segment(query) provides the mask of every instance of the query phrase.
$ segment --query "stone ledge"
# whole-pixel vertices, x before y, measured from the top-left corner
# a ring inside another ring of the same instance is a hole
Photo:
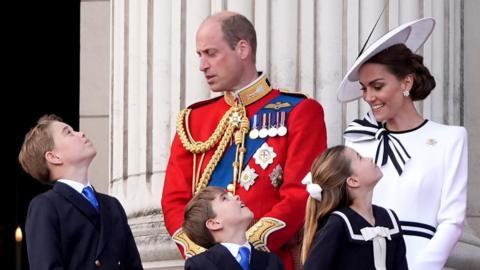
[[[155,211],[143,216],[137,216],[129,218],[129,223],[139,251],[141,256],[142,262],[146,263],[150,262],[161,263],[171,261],[183,260],[183,259],[177,247],[171,238],[165,227],[161,211]]]

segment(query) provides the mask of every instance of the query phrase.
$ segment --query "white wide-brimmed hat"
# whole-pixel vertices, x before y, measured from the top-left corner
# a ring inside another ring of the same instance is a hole
[[[406,23],[399,26],[390,31],[376,41],[361,54],[347,73],[343,79],[338,89],[337,99],[341,102],[348,102],[360,98],[362,95],[361,86],[358,80],[359,80],[358,71],[361,65],[374,56],[385,49],[397,44],[405,44],[412,52],[416,52],[424,43],[428,38],[432,32],[436,21],[432,18],[428,17]]]

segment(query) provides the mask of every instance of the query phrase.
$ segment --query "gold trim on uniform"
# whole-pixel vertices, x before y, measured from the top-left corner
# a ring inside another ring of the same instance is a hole
[[[256,80],[252,82],[248,85],[243,88],[236,91],[226,91],[224,95],[227,104],[232,105],[236,102],[237,99],[242,106],[247,106],[251,104],[260,99],[266,95],[272,90],[270,86],[267,81],[267,77],[265,74],[261,74]]]
[[[198,245],[191,240],[182,229],[183,228],[180,228],[173,234],[172,238],[176,243],[181,245],[183,248],[185,252],[185,256],[187,257],[191,257],[195,255],[199,254],[205,251],[206,251],[206,249]]]
[[[214,132],[205,142],[195,141],[189,130],[189,117],[191,109],[182,110],[177,117],[177,132],[184,148],[193,154],[195,162],[197,154],[204,154],[218,144],[211,159],[200,175],[200,168],[202,167],[203,155],[199,164],[194,163],[192,182],[192,193],[194,194],[205,188],[210,180],[212,174],[231,140],[235,141],[236,147],[235,161],[233,164],[232,193],[235,193],[235,185],[240,179],[240,173],[242,166],[245,153],[245,135],[249,132],[250,126],[245,107],[246,106],[260,99],[266,95],[272,90],[268,82],[266,74],[261,74],[257,79],[245,87],[237,91],[225,91],[224,96],[225,101],[232,107],[225,113]]]
[[[249,242],[258,250],[269,252],[269,250],[267,246],[268,238],[270,234],[283,228],[286,226],[286,223],[278,219],[270,217],[263,217],[251,227],[247,230],[246,235]]]
[[[250,124],[247,116],[245,107],[235,103],[223,116],[214,132],[205,142],[195,141],[190,133],[188,124],[191,109],[186,109],[181,111],[178,116],[176,125],[177,129],[177,133],[185,149],[193,154],[195,159],[197,154],[203,154],[214,147],[218,143],[213,155],[199,178],[198,177],[202,164],[194,164],[192,181],[193,193],[195,194],[207,186],[213,172],[225,150],[233,139],[236,146],[236,151],[233,172],[233,182],[234,186],[240,176],[239,171],[243,163],[243,159],[245,154],[245,135],[249,132]],[[201,160],[203,161],[203,156]]]
[[[302,92],[291,92],[290,90],[282,88],[283,89],[279,89],[281,93],[283,93],[289,95],[297,96],[299,97],[310,98],[310,95],[307,94]]]

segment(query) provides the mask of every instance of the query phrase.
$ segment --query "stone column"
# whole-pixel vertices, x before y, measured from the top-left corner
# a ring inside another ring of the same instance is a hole
[[[316,30],[315,34],[316,40],[316,52],[315,56],[316,64],[316,81],[315,98],[321,101],[324,109],[325,120],[327,128],[328,145],[342,144],[343,122],[338,120],[338,116],[342,115],[342,106],[337,100],[337,90],[339,83],[343,77],[342,67],[343,61],[342,57],[343,53],[343,36],[338,34],[343,32],[344,27],[343,22],[343,5],[342,1],[335,1],[323,0],[317,2],[317,10]]]
[[[171,11],[178,12],[179,18],[182,11],[183,1],[139,1],[120,0],[111,2],[112,25],[111,48],[111,150],[110,154],[111,168],[110,193],[120,200],[125,209],[142,258],[145,269],[182,269],[183,261],[176,247],[166,232],[160,207],[160,201],[172,132],[170,128],[173,116],[172,107],[177,110],[184,105],[179,102],[180,96],[173,91],[181,80],[173,63],[183,51],[182,47],[174,44],[173,17]]]

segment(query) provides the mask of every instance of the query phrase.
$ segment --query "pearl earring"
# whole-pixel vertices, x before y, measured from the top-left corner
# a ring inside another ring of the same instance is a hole
[[[403,94],[406,98],[407,97],[410,95],[409,90],[405,90],[404,92],[403,90]]]

